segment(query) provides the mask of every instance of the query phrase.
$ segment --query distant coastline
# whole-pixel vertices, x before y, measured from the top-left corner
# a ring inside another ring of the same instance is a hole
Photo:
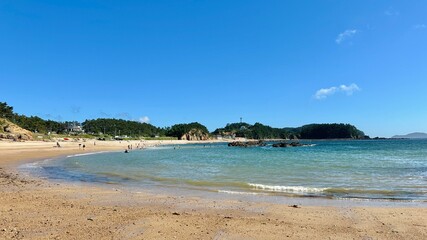
[[[427,139],[427,133],[417,132],[413,132],[415,133],[411,133],[404,135],[396,135],[390,138],[397,139]]]

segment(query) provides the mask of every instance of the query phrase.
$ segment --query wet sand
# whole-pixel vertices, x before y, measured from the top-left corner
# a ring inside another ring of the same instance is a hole
[[[75,184],[55,183],[27,177],[16,170],[16,166],[27,162],[83,152],[124,150],[130,143],[125,141],[119,142],[97,141],[95,146],[92,141],[87,141],[85,150],[79,149],[77,142],[61,142],[61,148],[54,147],[55,142],[28,142],[22,143],[0,141],[0,239],[310,239],[427,239],[427,204],[423,203],[416,207],[403,205],[385,206],[352,206],[341,204],[322,206],[294,205],[294,201],[276,203],[245,201],[234,199],[214,199],[183,196],[128,192],[116,186],[100,187],[83,184]],[[176,144],[183,142],[157,141],[146,141],[145,145]]]

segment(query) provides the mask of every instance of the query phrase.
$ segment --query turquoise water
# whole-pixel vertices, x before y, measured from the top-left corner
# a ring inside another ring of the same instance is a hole
[[[134,150],[127,154],[121,152],[103,153],[71,156],[53,161],[37,162],[37,167],[31,166],[32,171],[47,178],[71,181],[96,182],[118,184],[135,188],[148,188],[165,187],[184,190],[188,189],[235,194],[302,196],[334,198],[354,198],[427,201],[427,140],[378,140],[376,141],[309,141],[310,146],[290,148],[256,147],[245,148],[229,147],[225,144],[198,144],[157,147],[143,150]]]

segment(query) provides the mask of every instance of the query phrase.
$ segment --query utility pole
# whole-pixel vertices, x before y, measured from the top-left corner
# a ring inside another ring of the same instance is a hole
[[[242,117],[240,117],[240,123],[242,123]]]

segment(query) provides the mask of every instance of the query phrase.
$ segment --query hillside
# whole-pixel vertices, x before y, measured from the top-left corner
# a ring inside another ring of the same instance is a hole
[[[32,140],[33,136],[31,132],[18,126],[15,124],[3,118],[0,118],[0,139],[11,139],[15,141],[26,140]]]
[[[396,135],[391,138],[400,138],[417,139],[427,139],[427,133],[417,132],[413,132],[415,133],[412,133],[404,135]]]
[[[197,122],[192,122],[194,123],[184,124],[176,124],[171,127],[167,129],[166,134],[167,136],[176,137],[181,140],[187,140],[192,141],[197,140],[208,140],[209,138],[209,132],[207,128],[203,125]]]
[[[332,124],[310,124],[295,128],[274,128],[260,123],[256,123],[253,125],[246,123],[232,123],[225,126],[226,127],[217,129],[212,133],[215,135],[219,135],[223,137],[244,137],[248,139],[361,139],[365,138],[365,134],[354,126],[349,124],[336,123]]]

